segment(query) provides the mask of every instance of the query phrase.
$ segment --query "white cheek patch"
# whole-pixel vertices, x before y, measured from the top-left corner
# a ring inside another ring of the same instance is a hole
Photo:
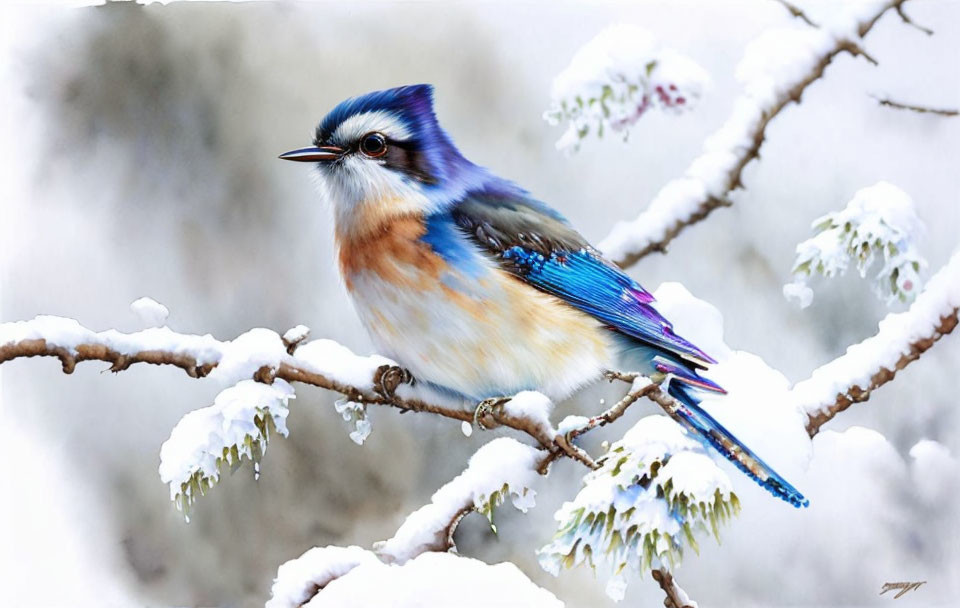
[[[399,116],[391,112],[377,110],[356,115],[346,119],[335,130],[331,138],[334,141],[343,143],[356,141],[365,134],[372,132],[380,132],[390,139],[397,141],[404,141],[411,138],[412,134]]]

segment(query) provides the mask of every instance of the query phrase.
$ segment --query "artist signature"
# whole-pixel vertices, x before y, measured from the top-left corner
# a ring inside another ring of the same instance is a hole
[[[894,597],[894,599],[898,599],[905,594],[910,591],[918,589],[921,586],[927,582],[925,581],[921,581],[919,582],[905,582],[885,583],[880,594],[882,595],[889,591],[899,589],[900,591]]]

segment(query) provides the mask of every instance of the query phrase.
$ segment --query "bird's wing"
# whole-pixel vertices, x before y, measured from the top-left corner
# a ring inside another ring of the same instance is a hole
[[[555,211],[535,200],[514,195],[483,194],[470,195],[448,210],[457,226],[480,248],[487,253],[505,270],[533,287],[557,297],[622,333],[675,354],[697,366],[716,362],[694,345],[674,333],[672,326],[652,305],[654,299],[651,294],[598,252]]]

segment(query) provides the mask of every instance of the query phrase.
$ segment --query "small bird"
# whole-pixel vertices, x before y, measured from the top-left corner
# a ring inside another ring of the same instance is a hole
[[[381,353],[400,363],[416,380],[444,393],[478,403],[526,390],[537,390],[558,402],[613,369],[637,370],[657,382],[667,382],[669,394],[682,403],[679,413],[690,431],[775,495],[799,507],[809,503],[802,495],[699,406],[698,392],[725,393],[720,386],[697,373],[717,361],[674,332],[671,323],[656,310],[653,296],[588,243],[562,215],[518,186],[465,159],[436,119],[431,85],[411,85],[366,94],[341,102],[317,126],[313,145],[284,153],[281,159],[314,163],[319,172],[321,188],[333,205],[340,270],[359,316]]]

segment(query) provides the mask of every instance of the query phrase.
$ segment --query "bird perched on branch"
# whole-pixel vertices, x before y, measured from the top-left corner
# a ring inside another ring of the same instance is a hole
[[[777,496],[800,507],[806,499],[699,406],[698,391],[724,393],[723,388],[697,373],[716,361],[673,331],[672,325],[655,309],[653,296],[590,245],[562,215],[521,188],[464,158],[434,115],[431,85],[413,85],[375,92],[343,101],[317,127],[313,145],[283,154],[280,158],[316,164],[325,194],[333,203],[340,269],[360,317],[382,353],[403,365],[418,380],[447,393],[478,402],[535,389],[558,401],[621,365],[668,385],[668,392],[683,404],[677,413],[688,429]]]

